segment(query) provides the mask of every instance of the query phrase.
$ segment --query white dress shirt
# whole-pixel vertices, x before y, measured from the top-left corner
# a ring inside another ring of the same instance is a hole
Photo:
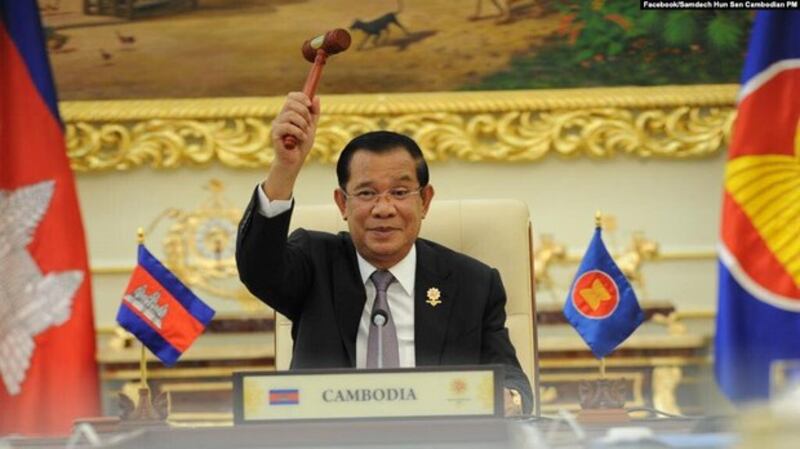
[[[260,214],[268,218],[272,218],[291,209],[293,198],[288,200],[270,200],[266,195],[261,185],[259,185],[257,189],[259,199],[258,210]]]
[[[414,293],[416,265],[416,249],[413,245],[408,254],[397,264],[389,269],[396,280],[387,288],[387,298],[391,315],[394,320],[398,339],[398,350],[400,367],[415,367],[414,314]],[[360,275],[366,290],[366,301],[359,324],[356,342],[356,368],[366,368],[367,348],[371,313],[376,293],[376,289],[370,277],[376,268],[364,259],[360,254],[356,252]],[[259,200],[258,211],[263,216],[271,218],[287,211],[291,208],[293,200],[270,200],[266,195],[261,186],[257,188]]]

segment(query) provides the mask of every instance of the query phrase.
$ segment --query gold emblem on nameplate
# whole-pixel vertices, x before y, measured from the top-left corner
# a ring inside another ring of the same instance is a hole
[[[462,395],[466,392],[467,388],[467,383],[462,379],[458,378],[451,381],[450,388],[451,392],[458,395]]]
[[[460,408],[466,403],[471,401],[471,395],[466,395],[468,389],[467,384],[465,380],[460,378],[453,379],[450,384],[450,389],[451,397],[446,398],[448,401],[456,404],[456,406]]]
[[[426,303],[434,307],[442,303],[441,299],[440,301],[441,294],[438,288],[432,287],[427,290],[427,298]]]

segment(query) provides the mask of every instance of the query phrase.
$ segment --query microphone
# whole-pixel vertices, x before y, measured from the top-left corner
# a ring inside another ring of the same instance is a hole
[[[371,319],[372,324],[377,328],[375,331],[378,332],[377,343],[377,369],[383,369],[382,344],[382,328],[388,321],[388,316],[387,312],[381,309],[375,309],[372,314]]]
[[[371,319],[372,324],[378,327],[383,327],[388,321],[388,315],[383,309],[377,309],[373,311]]]

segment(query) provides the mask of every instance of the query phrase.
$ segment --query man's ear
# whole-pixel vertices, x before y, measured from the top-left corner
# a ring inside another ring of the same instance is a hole
[[[432,199],[434,195],[435,191],[432,185],[428,184],[421,190],[420,195],[422,199],[423,205],[422,214],[422,218],[425,218],[431,203]]]
[[[334,191],[334,200],[336,204],[340,211],[343,220],[347,221],[346,208],[346,198],[344,193],[341,188],[336,188]]]

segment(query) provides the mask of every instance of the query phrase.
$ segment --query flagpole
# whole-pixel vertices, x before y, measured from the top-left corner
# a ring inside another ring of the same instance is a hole
[[[601,379],[606,379],[606,361],[604,356],[599,359],[600,363],[600,373]],[[595,225],[597,229],[602,229],[602,214],[600,210],[595,211]]]
[[[149,389],[147,382],[147,373],[146,350],[145,345],[140,341],[141,350],[140,355],[140,388],[145,389]],[[137,240],[139,245],[144,245],[144,229],[140,226],[137,230]]]
[[[140,388],[148,388],[147,379],[146,357],[146,353],[144,344],[140,343],[141,347],[140,366]]]
[[[644,319],[633,290],[603,243],[602,234],[604,223],[604,214],[599,210],[595,210],[595,227],[592,238],[575,276],[564,306],[564,315],[585,341],[598,360],[599,375],[587,373],[591,380],[585,379],[579,385],[581,410],[578,421],[597,423],[623,423],[630,419],[624,407],[629,387],[624,378],[609,378],[606,367],[607,363],[606,357],[628,337]],[[598,320],[591,323],[588,319]],[[608,227],[607,217],[605,223]]]

